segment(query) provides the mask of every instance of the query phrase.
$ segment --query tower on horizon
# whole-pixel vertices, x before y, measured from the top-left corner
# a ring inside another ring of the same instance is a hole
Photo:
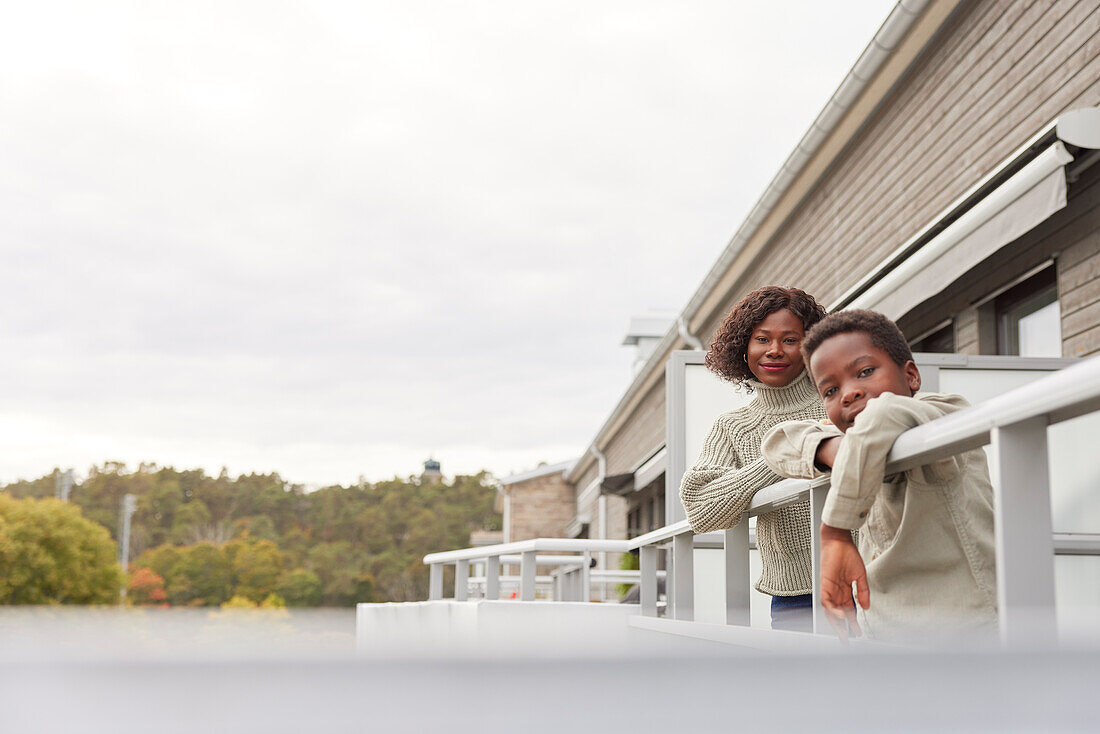
[[[424,462],[424,469],[420,479],[426,482],[438,484],[442,482],[441,463],[433,458],[430,458]]]

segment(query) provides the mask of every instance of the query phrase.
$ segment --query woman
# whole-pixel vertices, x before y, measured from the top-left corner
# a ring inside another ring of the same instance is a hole
[[[804,368],[800,347],[805,332],[826,314],[813,297],[798,289],[770,286],[754,290],[736,305],[719,329],[705,360],[706,366],[721,377],[749,390],[755,396],[747,406],[718,417],[705,441],[697,463],[683,476],[680,495],[692,528],[697,534],[737,526],[757,491],[780,480],[763,462],[759,448],[764,434],[773,426],[788,420],[826,419],[824,407]],[[804,502],[757,517],[756,537],[763,569],[754,586],[758,591],[772,596],[772,628],[812,632],[812,588],[809,501]]]

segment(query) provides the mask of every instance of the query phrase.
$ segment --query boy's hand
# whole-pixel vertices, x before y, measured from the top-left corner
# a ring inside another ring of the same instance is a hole
[[[856,584],[858,602],[865,611],[870,605],[870,596],[864,563],[852,539],[850,531],[822,524],[821,529],[821,602],[825,609],[828,621],[843,642],[847,641],[849,633],[857,638],[861,633],[852,596],[852,582]]]
[[[815,456],[815,463],[820,468],[832,468],[839,450],[842,437],[832,437],[821,442],[818,446]]]

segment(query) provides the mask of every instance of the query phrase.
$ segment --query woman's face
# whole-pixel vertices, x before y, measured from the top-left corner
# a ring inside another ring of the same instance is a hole
[[[805,334],[802,322],[795,314],[785,308],[770,314],[757,324],[752,331],[746,350],[746,359],[749,369],[758,381],[772,387],[782,387],[788,385],[800,375],[803,369],[803,361],[799,346]]]

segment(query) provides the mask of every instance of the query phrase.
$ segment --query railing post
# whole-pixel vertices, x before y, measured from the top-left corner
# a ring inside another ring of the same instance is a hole
[[[1000,634],[1003,644],[1052,643],[1057,639],[1055,601],[1052,528],[1046,417],[1040,416],[1013,425],[992,428],[990,437],[993,451],[993,471],[996,553],[996,571]]]
[[[675,575],[672,582],[675,588],[673,618],[680,620],[690,621],[694,619],[693,607],[694,599],[693,576],[693,547],[694,533],[689,531],[674,536],[672,553],[674,561]]]
[[[442,599],[443,575],[443,564],[437,563],[432,563],[429,568],[429,600],[437,600]]]
[[[521,580],[520,599],[523,601],[533,601],[535,598],[536,576],[536,551],[524,551],[521,557]]]
[[[454,599],[457,601],[466,601],[468,597],[469,573],[469,560],[460,560],[456,562],[456,568],[454,586]]]
[[[500,593],[500,560],[499,556],[491,556],[486,558],[485,567],[485,599],[495,600],[499,599]]]
[[[724,531],[725,588],[726,610],[726,624],[750,626],[749,534],[748,517],[743,516],[739,524]]]
[[[822,523],[823,510],[829,488],[829,483],[812,482],[809,493],[810,509],[810,529],[812,600],[813,628],[814,633],[821,634],[828,634],[831,628],[825,615],[825,610],[821,603],[820,589],[821,545],[820,530]]]
[[[578,601],[586,602],[591,601],[592,597],[591,584],[591,571],[592,553],[589,551],[584,551],[583,556],[583,563],[580,576],[581,584],[580,597]]]
[[[657,617],[657,593],[658,589],[657,566],[657,558],[658,550],[656,546],[648,545],[639,548],[640,583],[640,609],[643,616]]]

